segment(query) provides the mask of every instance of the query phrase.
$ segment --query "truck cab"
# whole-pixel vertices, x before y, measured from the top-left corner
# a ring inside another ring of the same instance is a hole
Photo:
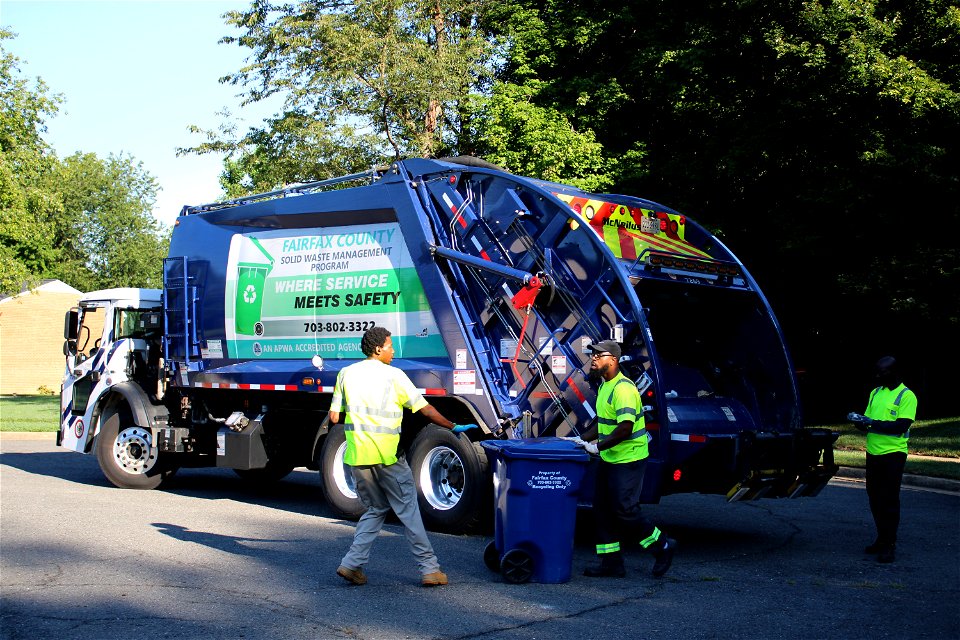
[[[161,334],[161,290],[152,289],[117,288],[87,293],[65,316],[64,349],[66,364],[61,395],[61,423],[57,438],[58,445],[83,453],[91,452],[104,424],[116,416],[132,414],[110,443],[102,443],[116,472],[140,476],[157,456],[149,427],[146,416],[155,413],[142,410],[148,401],[144,389],[156,390],[160,372],[159,349]]]

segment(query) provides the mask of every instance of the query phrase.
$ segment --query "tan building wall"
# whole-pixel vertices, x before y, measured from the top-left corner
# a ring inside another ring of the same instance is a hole
[[[33,291],[0,301],[0,395],[30,395],[37,394],[41,385],[59,394],[65,364],[63,353],[63,338],[64,314],[72,307],[76,306],[82,293],[58,281],[53,281],[44,284]]]

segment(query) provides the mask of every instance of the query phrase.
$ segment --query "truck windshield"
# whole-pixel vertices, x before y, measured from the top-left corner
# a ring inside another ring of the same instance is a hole
[[[674,391],[681,398],[727,397],[736,399],[753,415],[758,424],[770,429],[795,428],[800,420],[795,390],[784,345],[773,317],[768,313],[759,296],[750,291],[692,285],[681,282],[641,280],[635,288],[645,310],[659,360],[661,381],[665,392]]]

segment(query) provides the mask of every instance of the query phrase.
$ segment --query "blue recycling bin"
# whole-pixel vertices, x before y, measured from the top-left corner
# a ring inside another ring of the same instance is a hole
[[[506,581],[514,583],[533,581],[543,583],[563,583],[571,578],[578,491],[591,457],[575,443],[553,437],[545,438],[485,441],[481,443],[490,462],[494,480],[495,518],[495,538],[485,549],[484,560],[487,567],[502,574]]]

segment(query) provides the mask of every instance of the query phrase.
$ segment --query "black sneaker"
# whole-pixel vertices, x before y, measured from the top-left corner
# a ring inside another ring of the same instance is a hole
[[[668,537],[663,546],[659,551],[655,552],[655,556],[656,560],[652,570],[653,577],[662,577],[669,569],[672,563],[673,557],[677,547],[677,541]]]
[[[878,552],[877,557],[877,562],[882,563],[893,563],[895,560],[895,547],[891,545],[884,548]]]
[[[623,578],[626,574],[622,558],[618,552],[615,557],[603,557],[598,565],[593,567],[589,567],[584,570],[583,575],[587,577],[606,577]]]
[[[864,548],[864,553],[867,554],[874,555],[879,553],[884,550],[886,546],[878,540]]]

